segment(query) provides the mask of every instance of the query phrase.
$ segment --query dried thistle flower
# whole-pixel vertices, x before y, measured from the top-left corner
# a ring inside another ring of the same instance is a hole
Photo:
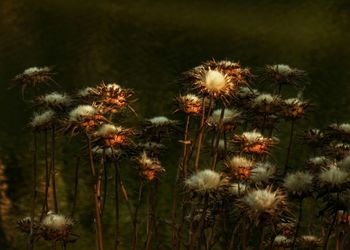
[[[327,129],[327,136],[330,137],[331,140],[335,140],[348,141],[350,140],[350,124],[348,123],[343,123],[341,124],[331,124]]]
[[[45,217],[44,217],[40,224],[40,234],[45,240],[52,241],[63,241],[68,239],[68,237],[72,235],[72,233],[73,227],[75,223],[71,218],[61,214],[47,213],[49,214]]]
[[[241,115],[241,112],[235,109],[224,109],[224,113],[222,121],[222,125],[221,129],[225,131],[227,131],[233,129],[237,123],[238,120]],[[218,110],[214,110],[211,116],[209,117],[208,122],[209,125],[219,129],[219,126],[221,115],[222,110],[220,109],[216,109]]]
[[[326,142],[324,133],[321,130],[317,129],[310,129],[305,131],[303,136],[302,137],[303,140],[305,144],[309,145],[310,147],[315,148],[324,147],[327,142]]]
[[[281,115],[287,120],[295,120],[300,118],[304,115],[306,110],[310,105],[308,102],[300,100],[301,99],[295,98],[290,98],[283,101],[282,100],[281,107]]]
[[[145,151],[137,158],[137,159],[139,166],[140,176],[144,178],[148,181],[151,182],[159,178],[159,175],[165,172],[165,170],[161,165],[161,164],[158,159],[154,158],[150,158]]]
[[[72,101],[70,97],[66,94],[61,94],[57,92],[52,92],[52,93],[41,96],[38,97],[36,101],[38,105],[44,105],[55,110],[62,110],[66,107],[70,105]]]
[[[251,160],[244,157],[238,156],[233,156],[229,161],[225,163],[226,168],[229,169],[229,170],[232,175],[234,179],[239,180],[246,180],[250,177],[254,162]]]
[[[284,181],[283,186],[287,191],[293,195],[297,195],[300,197],[302,197],[308,194],[312,191],[313,177],[310,173],[301,171],[298,171],[294,173],[290,173],[285,177]]]
[[[258,113],[265,114],[273,114],[278,113],[281,107],[281,99],[279,96],[263,93],[254,98],[252,101],[251,105],[253,110]]]
[[[292,85],[296,86],[306,81],[306,79],[307,75],[305,71],[290,67],[289,65],[281,64],[278,64],[274,65],[267,65],[265,68],[265,80],[273,80],[272,82],[278,85]]]
[[[276,170],[276,166],[275,166],[268,162],[257,162],[254,167],[251,171],[251,175],[249,179],[252,183],[259,184],[266,184],[274,177]]]
[[[287,238],[286,236],[282,235],[277,235],[274,240],[273,242],[273,246],[277,248],[278,249],[289,249],[291,246],[292,248],[293,240],[292,238]]]
[[[118,159],[123,155],[123,151],[122,150],[111,147],[98,146],[94,146],[96,147],[92,148],[92,153],[97,157],[102,158],[106,157],[108,159]]]
[[[308,160],[307,161],[306,163],[310,169],[313,173],[318,173],[323,169],[330,165],[332,163],[331,160],[324,156],[316,156],[318,157],[313,157]]]
[[[200,115],[202,111],[202,100],[197,96],[193,94],[185,94],[187,95],[183,95],[176,98],[179,108],[178,110],[180,110],[187,114],[192,115]]]
[[[29,126],[33,128],[35,131],[39,131],[47,129],[51,127],[54,121],[56,113],[52,110],[48,110],[40,114],[35,114],[32,120],[29,124]]]
[[[312,235],[303,235],[298,238],[298,244],[301,249],[316,249],[322,246],[322,242],[321,239],[316,236]]]
[[[242,148],[242,151],[246,153],[257,154],[263,154],[268,153],[268,152],[271,147],[279,141],[275,138],[271,138],[265,137],[260,133],[255,131],[250,131],[252,132],[245,132],[241,134],[243,135],[235,135],[232,142],[241,144]]]
[[[246,216],[253,222],[259,224],[266,219],[266,221],[279,220],[280,215],[287,211],[287,200],[285,195],[279,190],[272,191],[272,187],[268,187],[264,189],[249,190],[243,197],[238,200],[238,207],[242,209]]]
[[[32,67],[27,69],[22,73],[18,75],[14,78],[15,83],[17,83],[22,86],[22,93],[24,92],[25,88],[30,87],[35,87],[44,83],[48,83],[49,81],[53,81],[51,77],[55,73],[53,73],[51,68],[46,66],[44,67]]]
[[[319,181],[321,186],[333,190],[342,190],[343,187],[349,183],[350,179],[349,173],[346,171],[334,166],[331,167],[323,170],[319,175]]]
[[[31,232],[31,218],[29,217],[25,217],[25,218],[18,220],[17,219],[16,225],[17,223],[17,228],[22,232],[29,235]],[[33,223],[33,234],[35,235],[37,232],[39,227],[39,223],[34,218]]]
[[[326,152],[325,152],[328,157],[333,158],[339,161],[343,160],[343,159],[349,155],[350,155],[350,144],[344,143],[332,143],[327,147]]]
[[[130,136],[134,135],[134,131],[132,129],[124,128],[120,126],[116,126],[112,124],[103,124],[103,125],[99,127],[97,131],[93,133],[93,137],[97,139],[97,143],[101,143],[107,147],[114,147],[118,146],[121,147],[123,146],[132,144],[132,142],[130,138]]]
[[[197,193],[202,193],[215,192],[222,184],[221,178],[219,173],[216,172],[208,169],[197,172],[185,180],[185,185],[188,189]]]

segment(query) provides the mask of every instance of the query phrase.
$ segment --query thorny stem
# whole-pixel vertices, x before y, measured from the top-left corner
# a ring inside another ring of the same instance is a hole
[[[331,234],[336,221],[337,215],[338,214],[337,211],[338,211],[336,208],[336,211],[334,215],[333,219],[327,233],[324,244],[323,249],[323,250],[327,250],[328,249],[328,245],[329,239]],[[337,194],[336,207],[337,209],[339,205],[339,198],[340,194],[338,190]]]
[[[34,145],[33,152],[33,165],[32,169],[33,173],[32,192],[32,197],[31,218],[30,226],[29,243],[29,248],[30,250],[34,249],[34,234],[33,230],[35,213],[35,208],[37,192],[36,186],[37,182],[37,135],[35,131],[33,134],[34,135],[33,140],[33,147]]]
[[[215,143],[213,150],[214,155],[213,156],[212,164],[211,169],[214,170],[216,166],[218,153],[218,148],[220,137],[220,136],[222,129],[223,125],[223,121],[225,109],[225,107],[224,106],[221,110],[220,118],[219,121],[217,134],[214,141]]]
[[[80,156],[78,156],[77,159],[75,169],[75,175],[74,188],[73,203],[71,215],[73,217],[75,212],[76,206],[77,197],[78,193],[78,189],[79,175]]]
[[[303,198],[300,198],[299,204],[298,219],[295,232],[293,240],[292,247],[291,249],[294,250],[296,245],[296,240],[299,232],[301,220],[302,218],[302,206]]]
[[[51,148],[51,171],[52,185],[53,191],[54,209],[55,213],[59,213],[58,208],[57,196],[56,187],[56,178],[55,159],[55,127],[56,126],[52,125],[52,129]]]
[[[289,143],[287,149],[287,153],[285,161],[283,175],[282,174],[283,178],[285,176],[287,172],[289,167],[288,164],[289,166],[289,161],[291,153],[291,151],[293,140],[294,132],[295,120],[292,120],[291,125],[290,134]]]
[[[92,151],[91,140],[88,134],[86,132],[86,136],[88,145],[88,153],[90,166],[91,172],[93,179],[93,190],[95,205],[95,210],[96,230],[96,234],[97,240],[96,245],[97,243],[97,250],[103,250],[103,246],[102,227],[100,213],[100,206],[97,193],[96,174],[96,172],[93,160]]]

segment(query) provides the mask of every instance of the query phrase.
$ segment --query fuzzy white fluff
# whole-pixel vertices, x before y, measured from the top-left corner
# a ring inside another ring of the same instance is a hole
[[[206,74],[204,83],[206,88],[209,90],[214,91],[219,91],[223,89],[225,87],[226,83],[225,75],[222,73],[216,70],[209,70]]]
[[[49,214],[42,220],[41,225],[44,227],[48,229],[55,230],[64,230],[67,226],[71,226],[74,224],[72,220],[69,218],[63,215],[59,214],[55,214],[51,213],[52,214]]]
[[[54,120],[55,112],[52,110],[48,110],[40,114],[35,114],[33,119],[30,123],[31,126],[34,127],[38,127],[46,124],[52,122],[53,118]]]
[[[266,183],[274,176],[276,169],[276,167],[270,163],[268,162],[260,162],[255,165],[251,172],[250,180],[255,183]]]
[[[344,131],[346,133],[350,133],[350,124],[348,123],[344,123],[342,124],[341,124],[338,126],[340,130]]]
[[[114,90],[114,91],[122,88],[121,87],[121,86],[117,84],[113,83],[109,84],[107,84],[106,87],[108,90]]]
[[[77,95],[83,97],[91,95],[93,92],[93,88],[89,87],[85,87],[87,88],[84,88],[78,91]]]
[[[47,71],[49,71],[49,68],[47,67],[31,67],[27,69],[23,72],[24,75],[28,75],[28,76],[39,73]]]
[[[241,114],[242,113],[235,109],[225,109],[224,112],[224,114],[222,122],[225,123],[233,121],[238,118]],[[222,110],[220,109],[216,109],[212,114],[210,118],[210,122],[217,124],[219,124]]]
[[[123,130],[124,129],[120,126],[116,126],[112,124],[104,124],[97,130],[99,131],[96,131],[95,135],[99,136],[106,137],[116,134],[121,133]]]
[[[217,188],[220,186],[221,182],[220,174],[214,171],[207,169],[198,172],[187,179],[185,181],[185,185],[191,190],[199,192],[203,192],[212,190]]]
[[[279,65],[273,65],[272,68],[277,72],[282,75],[287,76],[294,71],[293,70],[289,65],[281,64],[277,64]]]
[[[284,99],[284,103],[288,105],[302,105],[303,103],[304,102],[297,98],[290,98],[285,100]]]
[[[343,184],[349,181],[349,173],[346,171],[334,166],[331,167],[327,169],[325,169],[321,172],[319,176],[319,181],[322,183],[320,184],[326,185],[335,186]]]
[[[298,171],[297,172],[289,174],[287,176],[284,180],[283,186],[285,187],[288,192],[301,194],[306,192],[311,191],[312,187],[313,177],[310,173],[306,172]]]
[[[261,133],[254,131],[250,131],[252,132],[246,132],[242,133],[242,136],[247,142],[252,143],[257,142],[265,138],[263,136]]]
[[[328,162],[328,159],[324,156],[319,156],[311,158],[310,157],[309,162],[310,162],[315,165],[319,165],[324,164]]]
[[[43,99],[46,103],[56,105],[67,105],[71,102],[71,98],[67,95],[66,94],[62,94],[55,92],[51,92],[53,93],[48,94],[43,97]]]
[[[107,156],[116,156],[121,154],[121,151],[116,149],[114,149],[110,147],[106,148],[102,148],[101,146],[95,146],[92,150],[92,151],[94,154],[103,155],[103,154]]]
[[[97,113],[97,111],[93,106],[87,105],[80,105],[74,109],[69,113],[69,117],[70,121],[79,121],[84,118],[91,117]]]
[[[253,165],[253,161],[248,159],[244,157],[238,156],[233,156],[230,160],[228,164],[229,167],[234,169],[235,168],[245,168],[252,167]]]
[[[258,95],[253,101],[253,104],[256,106],[260,105],[264,103],[268,103],[267,104],[274,102],[276,99],[276,97],[275,97],[270,94],[262,94]]]
[[[250,191],[242,198],[243,204],[244,202],[247,206],[256,211],[263,212],[276,208],[276,204],[278,200],[276,193],[277,192],[273,192],[266,189],[259,189],[251,191]]]
[[[186,100],[190,102],[195,103],[201,102],[200,98],[197,96],[193,94],[187,94],[183,96],[181,96],[181,99]]]
[[[176,123],[176,121],[168,119],[167,117],[163,116],[158,116],[147,120],[148,121],[153,125],[156,126],[165,126],[167,125]]]
[[[293,240],[292,242],[292,239],[288,239],[286,236],[282,235],[277,235],[274,240],[274,245],[277,246],[284,246],[292,244]]]

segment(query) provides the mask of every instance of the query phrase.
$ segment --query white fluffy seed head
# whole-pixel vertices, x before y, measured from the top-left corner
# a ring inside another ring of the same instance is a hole
[[[121,86],[117,84],[113,83],[109,84],[107,84],[106,87],[108,90],[113,90],[113,91],[121,89]]]
[[[284,187],[289,192],[293,193],[302,194],[311,191],[312,189],[313,176],[310,173],[301,171],[297,171],[297,172],[290,174],[288,174],[286,178],[285,177],[283,185]]]
[[[273,212],[277,209],[280,204],[279,204],[281,201],[279,196],[275,190],[275,192],[271,191],[268,189],[259,189],[251,191],[250,191],[246,193],[246,194],[241,200],[250,210],[261,213],[262,212]]]
[[[250,132],[246,132],[242,133],[242,137],[244,137],[247,142],[252,143],[256,142],[262,139],[264,139],[263,135],[261,133],[254,131]]]
[[[31,126],[35,128],[35,127],[39,127],[47,124],[52,122],[55,116],[55,112],[52,110],[48,110],[40,114],[35,114],[33,119],[30,123]]]
[[[343,123],[339,125],[338,128],[346,133],[350,133],[350,124],[348,123]]]
[[[304,102],[301,100],[297,98],[291,98],[284,100],[284,103],[288,105],[302,105]]]
[[[220,174],[214,171],[207,169],[198,172],[187,179],[185,181],[185,185],[191,190],[198,192],[205,192],[214,190],[220,186],[221,182]]]
[[[274,240],[274,243],[272,243],[276,246],[287,246],[291,244],[292,244],[293,240],[292,242],[292,239],[288,239],[286,236],[282,235],[277,235]]]
[[[28,76],[39,73],[47,71],[49,71],[49,68],[47,67],[29,67],[31,68],[27,68],[23,73],[24,75],[28,75]]]
[[[276,169],[276,167],[270,163],[268,162],[258,162],[253,169],[252,169],[250,178],[248,179],[254,183],[266,183],[274,176]]]
[[[190,102],[196,103],[201,102],[201,99],[197,96],[193,94],[187,94],[185,95],[180,97],[184,100],[188,100]]]
[[[281,64],[276,64],[278,65],[273,65],[272,68],[278,73],[284,76],[288,76],[289,74],[293,72],[293,70],[289,65]]]
[[[152,126],[157,127],[159,127],[171,125],[178,123],[174,120],[171,120],[164,116],[156,116],[158,117],[154,117],[150,119],[147,119],[148,122],[151,123]]]
[[[321,185],[325,185],[335,187],[333,186],[338,186],[347,182],[349,182],[349,173],[346,171],[339,168],[335,166],[331,166],[331,167],[322,171],[319,176],[319,180],[321,184]]]
[[[224,114],[222,122],[225,123],[231,122],[237,119],[241,114],[242,113],[235,109],[225,109],[224,112]],[[222,110],[220,109],[216,109],[212,114],[210,118],[210,122],[215,124],[219,124]]]
[[[78,91],[77,95],[81,97],[85,97],[91,95],[93,92],[93,88],[89,87],[85,87],[87,88],[84,88]]]
[[[97,112],[97,111],[93,106],[87,105],[80,105],[74,109],[69,113],[69,117],[70,121],[79,121],[85,118],[91,117],[95,115]]]
[[[226,83],[225,75],[222,73],[216,70],[209,70],[206,74],[204,83],[206,88],[211,91],[219,91],[223,89],[225,87]]]
[[[123,128],[120,126],[116,126],[112,124],[104,124],[96,131],[95,135],[97,136],[106,137],[117,134],[123,131]]]
[[[249,168],[253,166],[253,161],[244,157],[238,156],[233,156],[230,160],[227,165],[232,169],[239,168]]]
[[[268,104],[273,103],[276,99],[276,97],[275,97],[270,94],[261,94],[259,95],[253,100],[253,104],[254,106],[258,106],[264,103]]]
[[[308,161],[313,164],[316,165],[321,165],[327,163],[329,160],[324,156],[318,156],[316,157],[310,158]]]
[[[67,105],[71,102],[71,98],[67,95],[66,94],[62,94],[55,92],[51,92],[53,93],[48,94],[43,97],[43,99],[46,103],[54,105],[62,105],[66,106]]]
[[[41,225],[46,228],[48,229],[55,230],[63,230],[68,227],[73,226],[74,223],[73,223],[72,219],[60,214],[56,214],[50,213],[42,220]]]

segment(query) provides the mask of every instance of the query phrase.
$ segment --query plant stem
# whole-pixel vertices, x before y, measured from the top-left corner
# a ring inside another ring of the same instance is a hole
[[[120,234],[119,230],[120,224],[120,219],[119,200],[119,184],[118,182],[120,173],[119,172],[119,167],[117,162],[115,162],[115,214],[116,218],[115,225],[115,249],[117,250],[119,246],[120,240]]]
[[[221,110],[220,118],[219,121],[217,134],[214,141],[215,143],[213,150],[213,157],[211,169],[214,170],[216,166],[218,153],[218,148],[220,137],[220,136],[222,129],[223,125],[223,121],[225,109],[225,107],[224,106]]]
[[[97,250],[103,250],[103,241],[102,226],[100,214],[100,206],[98,197],[97,192],[96,176],[96,172],[93,160],[92,151],[91,140],[88,134],[86,133],[87,142],[88,146],[88,153],[90,166],[91,172],[93,179],[93,185],[92,185],[94,197],[95,205],[95,210],[96,230],[96,236],[97,240],[96,242],[97,246]]]
[[[34,225],[35,209],[36,200],[37,192],[37,186],[36,188],[37,182],[37,135],[35,131],[33,134],[33,158],[32,177],[33,181],[32,182],[32,196],[31,217],[30,227],[29,242],[29,248],[30,250],[34,249],[34,233],[33,229]]]
[[[300,198],[299,204],[298,219],[295,232],[293,240],[292,247],[291,249],[294,250],[296,245],[296,242],[300,227],[300,225],[302,217],[302,204],[303,200],[304,199]]]
[[[293,140],[294,132],[295,120],[292,120],[291,125],[290,133],[289,142],[287,149],[287,153],[285,161],[283,174],[282,177],[284,177],[287,173],[289,166],[289,161],[291,153],[291,151]]]
[[[199,165],[199,161],[201,148],[203,136],[205,123],[205,97],[203,97],[202,104],[202,113],[200,126],[199,131],[198,139],[197,143],[197,147],[194,166],[195,171],[198,171]]]
[[[339,203],[339,197],[340,193],[338,191],[337,193],[336,208],[337,208],[332,221],[327,233],[324,244],[323,249],[323,250],[327,250],[328,249],[328,245],[329,239],[331,234],[336,221],[337,216],[338,212],[337,214]]]
[[[53,192],[54,208],[54,212],[57,213],[59,212],[58,209],[57,195],[56,188],[56,180],[55,159],[55,127],[56,126],[52,125],[51,151],[51,173]]]
[[[48,192],[50,179],[48,161],[48,149],[47,130],[46,128],[44,134],[45,154],[45,183],[44,200],[40,220],[42,220],[44,216],[47,212],[49,208],[48,207]]]
[[[137,246],[138,238],[138,211],[141,204],[142,195],[143,191],[143,183],[141,179],[140,182],[138,194],[138,199],[137,203],[135,207],[133,219],[133,237],[132,246],[132,250],[136,250]]]
[[[78,189],[79,175],[80,156],[78,156],[77,159],[75,169],[75,175],[74,188],[73,203],[71,215],[73,217],[75,212],[76,206],[77,197],[78,193]]]

